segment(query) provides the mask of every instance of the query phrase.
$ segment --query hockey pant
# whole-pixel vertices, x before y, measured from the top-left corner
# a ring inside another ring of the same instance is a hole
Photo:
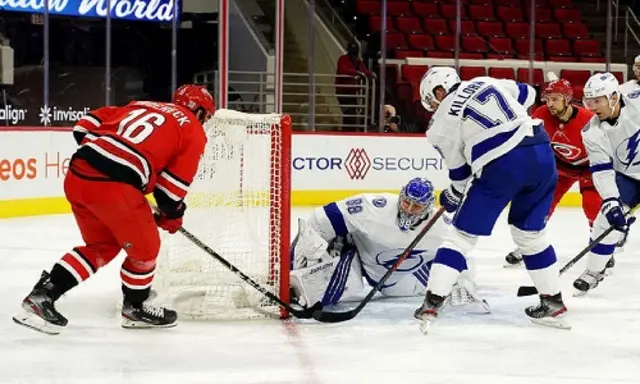
[[[75,247],[61,258],[54,266],[51,273],[51,282],[65,292],[86,280],[111,261],[124,249],[127,255],[121,267],[120,273],[124,298],[131,303],[140,303],[148,298],[160,245],[159,233],[149,205],[142,192],[127,184],[93,178],[89,179],[71,168],[65,178],[64,189],[85,245]]]
[[[510,202],[508,221],[514,241],[523,254],[524,263],[531,278],[541,294],[558,294],[558,268],[555,252],[544,234],[547,216],[550,211],[558,177],[553,154],[548,144],[521,145],[484,166],[480,176],[475,179],[454,217],[452,230],[448,232],[441,247],[437,252],[431,270],[431,276],[429,282],[429,290],[436,295],[447,296],[461,272],[468,270],[467,257],[477,243],[478,237],[490,235],[498,218]]]
[[[595,187],[591,178],[580,178],[578,179],[566,176],[559,175],[556,187],[554,191],[552,205],[548,216],[552,215],[557,205],[565,194],[566,194],[577,180],[579,183],[579,188],[582,198],[582,208],[590,227],[592,226],[594,221],[600,210],[602,200]]]
[[[613,231],[591,250],[587,256],[587,270],[594,272],[599,272],[604,270],[607,263],[615,251],[616,243],[621,239],[621,233],[618,231]],[[640,182],[624,175],[616,172],[616,182],[622,203],[628,207],[633,207],[640,203]],[[593,239],[599,236],[610,227],[605,215],[599,212],[594,222],[591,235]]]

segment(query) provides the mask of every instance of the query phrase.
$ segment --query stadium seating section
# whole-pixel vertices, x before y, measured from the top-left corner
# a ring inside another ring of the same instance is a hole
[[[535,14],[534,41],[531,41],[531,0],[462,0],[459,43],[461,59],[527,59],[567,62],[605,62],[597,40],[592,39],[586,26],[582,23],[580,11],[574,8],[571,0],[535,0]],[[453,58],[456,45],[456,24],[457,6],[454,0],[387,0],[386,41],[388,57],[398,59],[411,57]],[[420,104],[418,83],[428,68],[427,66],[405,64],[399,67],[393,64],[386,67],[387,88],[395,90],[395,104],[418,124],[426,124],[430,116]],[[489,68],[482,66],[462,66],[459,72],[463,80],[486,75],[494,77],[512,79],[530,83],[529,70],[499,67]],[[359,29],[360,34],[368,34],[381,31],[381,0],[356,0],[356,11],[358,19],[365,24],[365,30]],[[579,101],[582,97],[582,86],[590,75],[589,70],[564,70],[559,74],[574,84],[574,98]],[[534,69],[531,80],[532,85],[539,86],[545,81],[542,69]],[[615,73],[622,83],[622,73]]]

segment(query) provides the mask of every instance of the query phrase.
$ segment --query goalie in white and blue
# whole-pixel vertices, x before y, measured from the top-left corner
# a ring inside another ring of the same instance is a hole
[[[431,182],[423,178],[414,178],[403,186],[399,194],[360,194],[315,209],[307,219],[299,221],[299,232],[292,245],[292,261],[291,282],[294,300],[303,307],[325,306],[332,305],[361,293],[366,284],[372,287],[377,285],[380,280],[395,263],[420,230],[437,211],[434,206],[435,192]],[[380,290],[382,295],[396,297],[424,295],[429,277],[429,267],[449,225],[449,221],[444,214],[431,228]],[[485,303],[479,300],[470,274],[465,274],[460,278],[451,298],[454,305],[475,302]]]
[[[593,222],[591,238],[595,239],[612,226],[616,229],[608,235],[598,244],[594,246],[587,256],[586,270],[573,282],[579,296],[595,288],[604,279],[606,266],[613,254],[618,242],[624,243],[630,227],[636,218],[625,216],[625,211],[637,205],[640,201],[640,90],[631,92],[626,95],[621,91],[618,81],[614,75],[610,73],[592,75],[584,86],[584,106],[595,114],[582,132],[583,141],[589,158],[590,167],[595,187],[603,199],[601,211]]]
[[[480,236],[489,236],[500,214],[510,204],[508,218],[513,240],[522,251],[525,265],[533,282],[540,293],[540,305],[525,308],[525,313],[537,324],[565,327],[559,319],[566,311],[558,285],[558,270],[555,252],[544,233],[545,225],[557,179],[555,163],[549,140],[540,120],[531,119],[527,110],[536,98],[535,91],[528,85],[508,80],[481,77],[462,82],[454,69],[449,67],[432,67],[421,80],[420,91],[423,104],[427,110],[434,111],[427,133],[428,140],[441,153],[449,170],[451,185],[440,194],[440,204],[450,212],[455,212],[452,229],[447,235],[434,260],[424,305],[416,311],[415,316],[422,321],[423,331],[432,323],[460,273],[468,268],[469,255]]]

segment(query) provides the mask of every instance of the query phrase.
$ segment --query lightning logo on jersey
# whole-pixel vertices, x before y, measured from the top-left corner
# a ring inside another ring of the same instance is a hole
[[[634,166],[640,164],[640,160],[635,161],[639,152],[638,147],[640,143],[640,130],[637,131],[630,137],[619,145],[616,150],[616,155],[618,159],[622,165],[626,166],[627,170],[630,166]]]

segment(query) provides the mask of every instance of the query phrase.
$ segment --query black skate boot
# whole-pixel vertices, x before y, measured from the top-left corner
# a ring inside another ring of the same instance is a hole
[[[60,333],[60,328],[67,325],[68,320],[55,309],[55,301],[60,296],[56,291],[56,287],[51,283],[49,272],[43,271],[40,279],[36,284],[31,292],[23,301],[21,305],[23,311],[17,315],[13,317],[13,321],[18,324],[37,331],[48,334],[55,335]]]
[[[522,262],[523,258],[522,254],[519,249],[515,249],[515,250],[511,252],[506,256],[505,257],[505,262],[504,266],[505,268],[518,266]]]
[[[133,304],[126,301],[123,304],[122,313],[122,328],[169,328],[177,325],[177,315],[176,311],[165,308],[161,306],[150,304],[148,300],[140,304]]]
[[[591,290],[598,286],[600,282],[604,279],[605,275],[605,271],[599,272],[595,272],[586,270],[579,278],[574,281],[573,286],[577,290],[574,296],[583,296],[587,294]]]
[[[427,334],[432,324],[437,318],[438,312],[444,305],[445,298],[444,297],[433,294],[428,290],[423,305],[414,312],[414,317],[421,321],[420,327],[421,333]]]
[[[564,329],[571,329],[571,327],[564,322],[563,318],[567,311],[567,309],[563,302],[561,293],[554,295],[540,295],[540,304],[528,307],[525,310],[525,314],[530,318],[533,323],[540,325]]]

